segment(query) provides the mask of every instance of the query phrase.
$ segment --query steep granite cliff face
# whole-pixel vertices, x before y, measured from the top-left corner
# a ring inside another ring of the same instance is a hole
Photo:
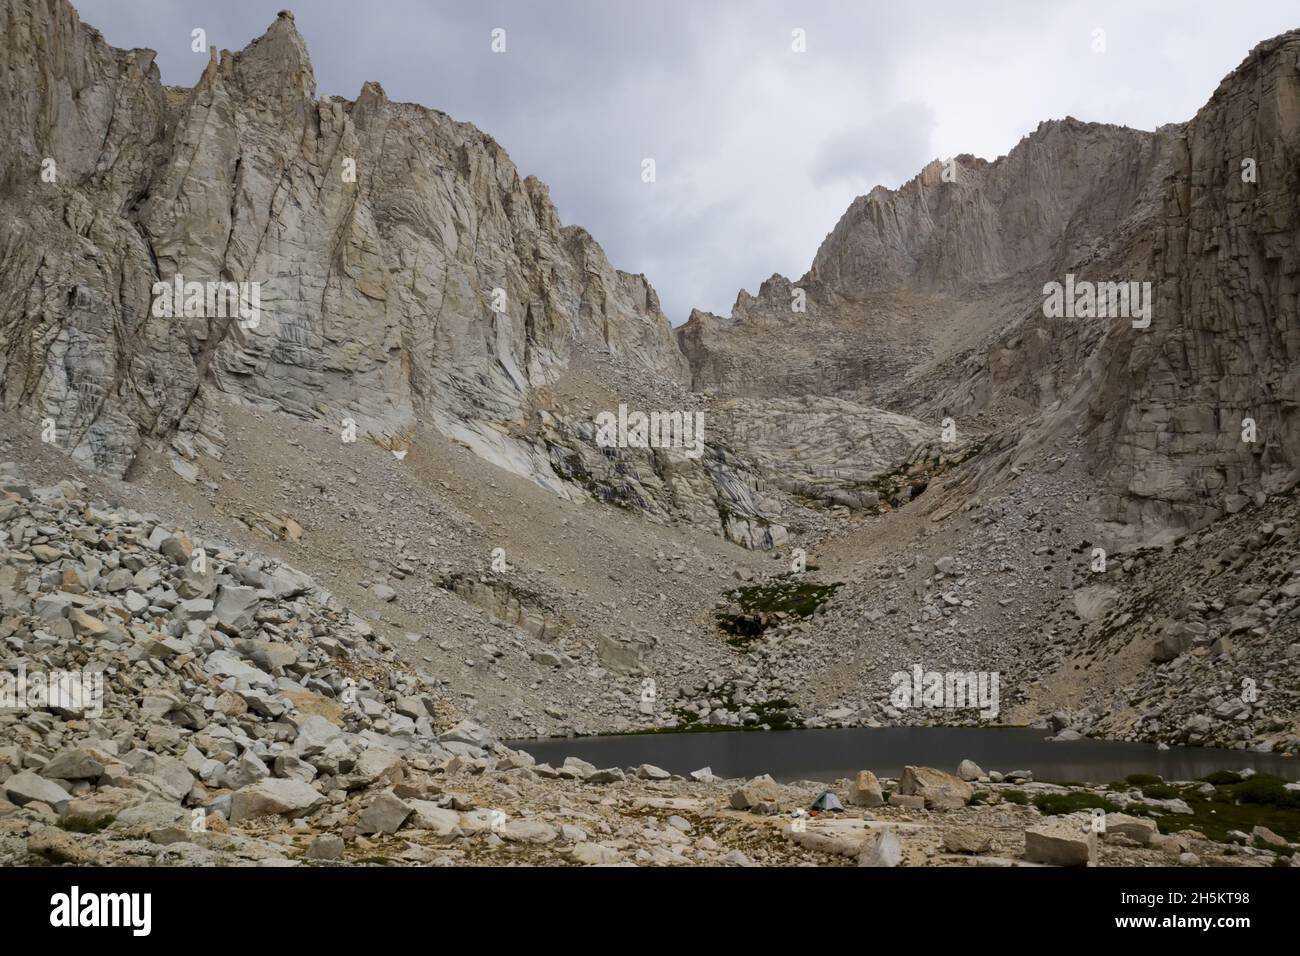
[[[696,386],[722,396],[834,395],[935,421],[941,416],[981,420],[984,428],[1014,427],[1029,449],[1053,448],[1085,434],[1098,511],[1116,539],[1167,537],[1240,508],[1250,495],[1280,491],[1300,477],[1296,296],[1300,190],[1299,32],[1261,44],[1223,83],[1193,120],[1150,133],[1071,120],[1045,123],[995,163],[961,155],[947,164],[936,161],[896,192],[879,187],[853,203],[818,251],[811,270],[796,283],[775,275],[753,297],[743,291],[729,320],[698,312],[677,332]],[[1151,326],[1136,329],[1128,317],[1051,319],[1043,314],[1044,284],[1078,280],[1151,283]],[[1259,436],[1253,444],[1241,438],[1244,418],[1254,418]],[[763,359],[778,349],[790,358],[775,368]],[[1256,180],[1243,181],[1243,162],[1249,158]],[[806,312],[792,309],[795,294],[802,293]],[[1018,456],[1008,451],[998,475]]]
[[[1243,506],[1249,496],[1278,493],[1300,479],[1300,181],[1300,30],[1260,44],[1173,140],[1161,208],[1152,223],[1148,273],[1157,286],[1151,329],[1114,328],[1104,343],[1090,412],[1098,423],[1090,437],[1095,457],[1111,488],[1105,515],[1119,522],[1145,528],[1197,526]],[[1242,440],[1246,418],[1255,422],[1255,441]]]
[[[879,187],[854,201],[817,251],[811,270],[795,282],[776,275],[764,282],[755,297],[742,290],[729,320],[697,311],[677,333],[696,385],[730,395],[844,394],[861,391],[871,401],[881,402],[902,380],[978,341],[1007,320],[1009,310],[1037,299],[1043,278],[1061,275],[1068,264],[1097,251],[1109,233],[1143,201],[1154,206],[1151,184],[1161,162],[1160,138],[1152,133],[1069,120],[1044,123],[1003,158],[991,163],[968,155],[933,162],[897,191]],[[777,342],[792,355],[789,362],[765,369],[759,357]]]
[[[1016,276],[1057,272],[1087,252],[1129,213],[1148,184],[1159,155],[1154,134],[1122,127],[1067,120],[1044,122],[1005,156],[993,162],[962,154],[946,163],[935,160],[896,192],[880,187],[854,201],[818,251],[808,277],[845,294],[874,290],[952,291]]]
[[[552,449],[536,439],[539,391],[561,379],[577,353],[603,356],[644,387],[672,389],[685,380],[686,366],[646,277],[617,271],[585,229],[563,226],[542,182],[522,176],[492,137],[432,109],[389,101],[379,84],[367,82],[356,101],[317,96],[312,66],[291,14],[285,13],[241,53],[216,52],[193,90],[163,87],[151,51],[115,51],[62,0],[5,0],[0,86],[7,144],[0,152],[0,396],[5,406],[52,424],[56,443],[101,472],[126,475],[142,442],[171,440],[182,474],[196,454],[221,456],[223,400],[316,420],[401,448],[420,427],[433,426],[493,462],[569,497],[582,491],[554,471]],[[154,282],[251,283],[258,292],[257,317],[155,315]],[[714,504],[731,494],[689,461],[683,468],[701,489],[692,508],[673,508],[671,487],[650,511],[728,526]],[[748,502],[739,511],[759,522]]]
[[[172,432],[193,404],[200,380],[184,328],[173,322],[148,320],[151,284],[158,278],[149,244],[133,217],[157,166],[164,161],[166,98],[151,51],[119,51],[108,46],[96,32],[82,25],[66,3],[6,3],[0,33],[0,113],[4,118],[4,145],[0,150],[0,394],[6,407],[19,407],[35,418],[55,420],[58,442],[84,462],[111,474],[125,473],[143,437],[161,438]]]

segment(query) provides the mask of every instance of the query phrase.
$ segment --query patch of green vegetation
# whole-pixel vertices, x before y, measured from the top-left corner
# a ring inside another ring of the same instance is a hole
[[[1165,781],[1159,776],[1154,774],[1144,773],[1134,773],[1125,777],[1125,783],[1133,787],[1141,787],[1161,784]]]
[[[1141,787],[1141,791],[1144,797],[1153,800],[1162,800],[1178,798],[1182,792],[1176,787],[1162,783],[1150,785]]]
[[[1001,794],[1004,801],[1023,806],[1029,804],[1029,798],[1022,790],[1006,790]]]
[[[978,455],[989,442],[988,436],[983,436],[960,448],[911,459],[890,472],[879,475],[861,487],[877,493],[882,503],[876,510],[883,512],[885,503],[892,509],[901,508],[924,493],[933,479]]]
[[[1033,799],[1033,803],[1044,815],[1059,815],[1098,808],[1110,812],[1116,812],[1121,809],[1118,805],[1097,794],[1085,791],[1072,791],[1067,793],[1055,794],[1040,794]]]
[[[100,832],[110,826],[116,818],[112,815],[99,818],[92,818],[74,815],[66,817],[59,822],[58,826],[66,831],[81,834],[92,834]]]
[[[678,722],[677,726],[650,732],[669,733],[689,733],[799,729],[803,727],[802,721],[791,716],[793,705],[784,698],[742,705],[734,702],[735,686],[729,682],[713,694],[722,702],[719,709],[729,712],[738,713],[744,710],[753,712],[757,719],[751,722],[737,725],[717,725],[700,722],[699,717],[681,707],[673,708],[672,713]]]
[[[1257,774],[1243,780],[1236,774],[1218,771],[1205,780],[1214,786],[1214,794],[1202,795],[1198,784],[1175,789],[1177,794],[1191,809],[1191,814],[1166,814],[1156,817],[1160,832],[1169,833],[1193,829],[1218,842],[1236,842],[1227,836],[1232,830],[1248,833],[1256,826],[1263,826],[1292,842],[1300,841],[1300,792],[1287,790],[1283,779],[1268,774]]]
[[[1286,808],[1300,809],[1300,792],[1286,789],[1284,779],[1275,776],[1264,774],[1256,774],[1240,782],[1226,785],[1221,788],[1243,803],[1272,806]]]
[[[777,730],[796,729],[802,726],[802,721],[795,722],[790,719],[789,712],[793,706],[787,699],[782,698],[753,705],[750,708],[757,714],[758,720],[754,726],[761,727],[765,725],[770,729]]]
[[[977,806],[990,805],[992,802],[992,794],[988,791],[976,791],[969,800],[968,805]]]
[[[771,584],[742,586],[725,593],[729,604],[715,613],[715,619],[720,630],[729,635],[727,643],[742,647],[761,636],[768,628],[787,621],[811,617],[841,585],[840,583],[822,584],[813,582],[785,579]]]

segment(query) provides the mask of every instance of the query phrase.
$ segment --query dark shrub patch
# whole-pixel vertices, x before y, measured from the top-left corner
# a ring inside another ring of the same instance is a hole
[[[100,832],[110,826],[116,817],[111,816],[95,819],[78,816],[68,816],[59,822],[58,826],[66,831],[81,834],[92,834]]]
[[[1144,797],[1154,800],[1158,800],[1173,799],[1179,797],[1181,792],[1178,788],[1162,783],[1142,787],[1141,791]]]
[[[1098,808],[1110,812],[1117,812],[1120,808],[1115,804],[1099,795],[1088,792],[1070,792],[1062,794],[1042,794],[1033,798],[1033,803],[1044,815],[1059,815]]]
[[[820,584],[801,581],[784,580],[770,584],[739,587],[725,594],[731,605],[715,613],[716,624],[728,637],[728,644],[743,646],[757,638],[767,629],[782,623],[810,617],[828,600],[840,584]]]
[[[1237,783],[1242,779],[1239,774],[1231,771],[1215,771],[1201,778],[1204,781],[1216,786]]]
[[[1132,787],[1141,787],[1159,784],[1163,783],[1163,779],[1158,775],[1146,773],[1136,773],[1128,775],[1124,781]]]

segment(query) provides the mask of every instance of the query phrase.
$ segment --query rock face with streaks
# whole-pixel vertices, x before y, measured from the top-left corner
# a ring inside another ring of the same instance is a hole
[[[1170,143],[1166,176],[1149,246],[1142,247],[1157,294],[1150,333],[1120,326],[1113,331],[1099,352],[1101,369],[1091,401],[1092,447],[1109,482],[1106,516],[1131,525],[1195,527],[1240,507],[1246,497],[1283,491],[1300,476],[1300,33],[1296,30],[1259,45]],[[1255,441],[1243,441],[1244,419],[1255,422]]]
[[[136,223],[143,190],[162,161],[170,94],[162,87],[151,51],[119,51],[108,46],[96,32],[82,25],[66,3],[4,3],[4,29],[0,42],[0,112],[4,117],[4,146],[0,153],[0,393],[6,407],[20,407],[37,419],[53,419],[54,440],[97,469],[118,475],[127,471],[142,438],[165,439],[188,413],[199,414],[199,375],[184,328],[170,322],[149,320],[150,288],[158,276],[148,240]]]
[[[1067,119],[1043,124],[1003,158],[932,163],[911,183],[855,200],[799,281],[773,276],[724,318],[699,312],[673,333],[646,278],[620,272],[480,130],[365,86],[355,101],[317,96],[308,55],[288,12],[242,52],[216,51],[193,90],[163,86],[151,52],[114,50],[62,0],[0,0],[0,685],[19,669],[77,676],[89,699],[47,689],[0,713],[0,863],[291,863],[764,865],[769,864],[1282,864],[1300,833],[1274,819],[1291,797],[1270,754],[1300,754],[1300,522],[1296,289],[1300,183],[1300,31],[1260,44],[1191,121],[1148,133]],[[1037,784],[1028,770],[911,765],[895,780],[864,769],[851,781],[724,780],[684,765],[598,766],[557,748],[548,763],[501,740],[647,731],[993,724],[1031,726],[1062,746],[1083,736],[1241,750],[1234,771],[1150,788]],[[1048,317],[1045,285],[1068,280],[1149,283],[1150,317]],[[1223,834],[1201,811],[1240,800],[1249,767],[1261,825]],[[1086,819],[1045,812],[1074,793],[1115,807],[1099,840]],[[634,438],[636,415],[678,428],[679,443]],[[1162,835],[1140,820],[1195,812],[1194,828]],[[829,784],[844,797],[844,813],[807,813]]]
[[[726,395],[850,394],[860,390],[877,399],[926,363],[975,344],[1000,311],[1038,298],[1043,276],[1052,277],[1106,240],[1148,191],[1162,155],[1158,134],[1068,119],[1043,123],[1008,154],[992,163],[969,155],[931,163],[897,191],[879,187],[854,201],[817,251],[811,269],[795,283],[776,274],[762,284],[756,296],[741,290],[729,320],[697,310],[677,333],[698,388],[713,387]],[[792,350],[787,362],[762,363],[773,347]]]
[[[933,163],[897,191],[879,188],[853,202],[797,283],[774,275],[754,297],[742,291],[729,319],[698,312],[677,333],[696,387],[724,397],[830,395],[935,422],[948,415],[1015,432],[987,473],[1000,476],[1032,452],[1083,438],[1096,488],[1097,513],[1112,540],[1159,540],[1208,523],[1257,496],[1285,490],[1300,477],[1300,376],[1297,298],[1300,258],[1300,31],[1259,44],[1190,122],[1149,132],[1068,120],[1044,123],[1006,155],[991,163],[968,156]],[[1067,274],[1080,280],[1150,283],[1150,327],[1136,328],[1130,318],[1046,318],[1044,284],[1065,283]],[[1256,441],[1242,441],[1246,418],[1255,422]],[[777,350],[789,357],[783,364],[765,361]]]
[[[239,52],[217,51],[193,89],[163,87],[151,51],[114,50],[62,0],[4,0],[0,71],[6,146],[0,157],[0,400],[49,426],[50,439],[102,473],[125,476],[142,442],[173,443],[177,472],[193,481],[195,455],[221,456],[221,404],[228,402],[323,421],[402,450],[425,425],[455,438],[495,465],[532,478],[561,495],[584,494],[583,486],[556,473],[552,459],[579,454],[541,441],[547,409],[561,422],[578,414],[538,395],[564,377],[577,357],[612,363],[651,390],[684,384],[686,366],[648,280],[614,269],[595,240],[581,227],[562,225],[544,184],[520,173],[493,138],[430,108],[390,102],[378,83],[366,83],[355,101],[317,96],[311,63],[291,13],[282,13],[264,35]],[[682,494],[648,492],[647,512],[708,524],[750,545],[764,536],[747,530],[770,522],[742,501],[742,528],[733,530],[714,502],[745,480],[715,458],[709,467],[684,466]],[[187,317],[163,314],[154,283],[252,283],[249,312],[232,315],[207,298]]]

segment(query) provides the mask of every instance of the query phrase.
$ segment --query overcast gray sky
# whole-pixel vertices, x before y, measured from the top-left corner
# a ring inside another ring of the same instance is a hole
[[[647,274],[675,325],[695,306],[728,315],[740,287],[752,291],[773,272],[799,277],[850,201],[878,183],[897,188],[930,160],[967,152],[993,160],[1044,120],[1069,116],[1148,129],[1189,118],[1257,42],[1300,25],[1300,10],[1292,2],[1057,2],[1018,0],[999,3],[818,0],[301,0],[289,6],[312,54],[319,93],[354,98],[365,80],[378,80],[394,100],[418,102],[474,123],[502,143],[521,171],[546,181],[564,221],[588,228],[618,268]],[[190,51],[191,30],[203,26],[212,45],[239,50],[266,29],[289,0],[73,0],[84,21],[99,27],[114,46],[154,48],[165,83],[191,86],[208,58]],[[506,53],[491,52],[491,31],[506,29]],[[642,183],[641,163],[654,157],[658,181]],[[795,29],[806,31],[806,53],[791,49]],[[1104,52],[1095,52],[1096,30],[1104,30]]]

